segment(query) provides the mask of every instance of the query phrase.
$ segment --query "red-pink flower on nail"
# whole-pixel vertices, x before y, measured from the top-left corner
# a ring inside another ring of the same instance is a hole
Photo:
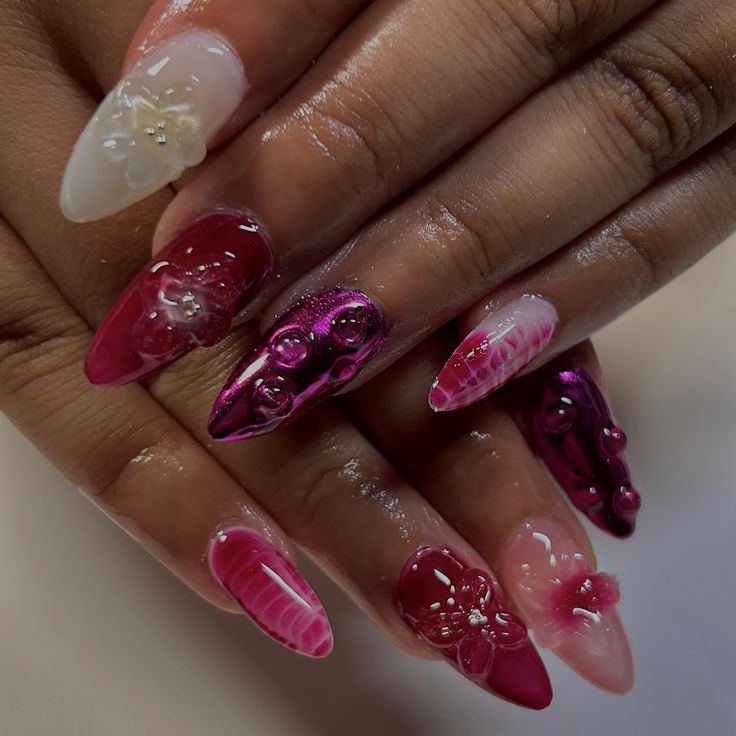
[[[482,570],[470,569],[461,573],[455,584],[447,578],[447,596],[445,600],[432,603],[423,613],[420,630],[422,635],[430,644],[444,649],[456,647],[458,664],[467,675],[477,675],[489,670],[495,648],[516,649],[527,642],[527,630],[525,624],[513,614],[500,608],[494,599],[493,584]],[[443,574],[436,570],[438,576]]]
[[[246,286],[243,272],[235,261],[216,261],[204,264],[201,259],[180,259],[175,263],[164,261],[152,267],[150,278],[140,291],[146,311],[134,328],[134,337],[141,353],[159,359],[197,347],[214,345],[229,331],[238,300]]]

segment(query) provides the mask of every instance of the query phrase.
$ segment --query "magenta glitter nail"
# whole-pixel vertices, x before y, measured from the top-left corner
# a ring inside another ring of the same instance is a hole
[[[288,421],[296,419],[318,403],[337,392],[352,381],[383,345],[385,332],[383,316],[371,299],[361,292],[337,288],[308,295],[285,314],[243,360],[226,384],[215,403],[209,425],[210,434],[219,441],[235,441],[269,433]]]
[[[606,400],[590,374],[582,368],[558,373],[545,386],[533,420],[534,437],[541,457],[576,507],[590,518],[596,525],[618,537],[628,537],[634,532],[636,515],[641,505],[641,498],[632,485],[628,468],[623,455],[626,445],[626,435],[614,423]]]
[[[240,527],[223,530],[218,533],[211,546],[209,556],[210,567],[214,576],[264,632],[285,646],[307,656],[318,658],[326,657],[333,649],[333,636],[327,615],[311,587],[288,560],[263,537],[252,529]]]

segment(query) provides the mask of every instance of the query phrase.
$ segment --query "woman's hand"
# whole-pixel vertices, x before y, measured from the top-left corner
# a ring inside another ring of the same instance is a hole
[[[230,142],[193,177],[166,211],[153,243],[158,255],[113,310],[94,344],[88,363],[90,378],[102,384],[137,379],[199,344],[215,343],[228,329],[232,315],[251,316],[295,280],[266,310],[266,324],[294,336],[317,333],[316,349],[300,357],[298,369],[277,371],[269,362],[271,333],[245,357],[216,404],[210,428],[217,439],[237,439],[267,432],[353,381],[366,381],[472,304],[481,304],[463,319],[472,334],[455,352],[428,397],[434,409],[445,412],[479,400],[534,361],[546,360],[572,345],[684,269],[733,230],[732,133],[736,112],[733,3],[721,0],[692,4],[685,0],[569,3],[446,0],[336,4],[326,0],[302,19],[290,5],[212,0],[179,13],[161,12],[169,5],[157,3],[137,33],[123,86],[105,103],[81,140],[67,174],[64,201],[93,207],[86,220],[148,192],[153,183],[109,200],[106,185],[138,171],[130,137],[157,133],[120,108],[120,95],[136,110],[147,107],[127,98],[147,79],[161,95],[183,64],[188,76],[209,68],[192,49],[192,25],[228,40],[225,67],[232,72],[241,58],[252,87],[201,83],[192,102],[193,111],[237,110],[221,131],[204,136],[214,147]],[[334,371],[333,344],[318,337],[335,307],[359,306],[361,351],[337,350],[345,370]],[[270,98],[280,92],[333,33],[355,16],[310,69],[260,120],[236,134]],[[221,257],[230,244],[236,266],[224,270],[226,286],[220,291],[187,275]],[[151,308],[161,290],[160,260],[176,266],[164,274],[172,302],[186,301],[183,312]],[[287,45],[297,22],[300,41],[286,57],[261,46],[269,39]],[[154,311],[157,316],[151,330],[135,330],[136,324]],[[206,311],[211,313],[193,331],[191,309]],[[107,87],[114,77],[102,69],[93,72]],[[105,160],[92,180],[88,163]],[[421,181],[401,202],[391,201]]]
[[[154,224],[171,196],[166,192],[114,220],[81,229],[63,220],[54,207],[66,146],[84,112],[84,96],[67,72],[78,64],[74,50],[93,46],[113,59],[123,46],[132,5],[89,3],[75,5],[80,13],[70,27],[19,4],[3,18],[4,55],[0,69],[6,88],[2,160],[0,258],[0,406],[11,419],[111,516],[203,597],[228,609],[242,608],[275,639],[307,655],[324,656],[333,646],[328,622],[312,591],[290,563],[290,539],[304,548],[337,580],[396,643],[421,656],[441,656],[475,683],[523,705],[543,708],[551,696],[548,679],[519,615],[533,625],[542,644],[550,647],[587,678],[606,689],[622,693],[632,685],[630,653],[616,609],[618,589],[612,577],[596,571],[590,543],[500,398],[456,416],[433,415],[426,402],[426,382],[439,368],[452,340],[442,331],[343,403],[331,402],[279,434],[235,447],[210,443],[205,429],[209,406],[232,361],[253,343],[246,329],[235,330],[212,351],[193,353],[148,382],[112,390],[91,389],[81,370],[90,330],[146,257]],[[121,33],[98,39],[92,32],[98,11]],[[555,369],[596,365],[591,354],[570,355]],[[79,46],[59,38],[58,30],[76,35]],[[586,372],[574,373],[588,388],[593,385]],[[543,399],[544,375],[534,390]]]

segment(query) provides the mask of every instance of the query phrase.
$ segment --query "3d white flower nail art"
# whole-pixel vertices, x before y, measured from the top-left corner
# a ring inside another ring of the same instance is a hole
[[[62,186],[61,207],[67,217],[78,222],[92,221],[115,213],[143,199],[179,177],[186,169],[200,164],[206,157],[208,144],[235,112],[247,90],[246,78],[240,58],[220,36],[206,31],[188,31],[169,38],[137,62],[102,102],[78,141],[67,168]]]

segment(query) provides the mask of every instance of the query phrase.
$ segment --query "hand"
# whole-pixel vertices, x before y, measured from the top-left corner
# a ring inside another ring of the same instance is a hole
[[[13,123],[0,156],[7,176],[0,190],[2,272],[0,276],[0,407],[82,488],[151,552],[205,598],[232,611],[239,606],[276,639],[310,656],[325,656],[332,644],[327,617],[310,589],[290,564],[289,538],[309,551],[395,642],[418,655],[441,656],[476,683],[520,704],[542,708],[550,699],[548,678],[517,614],[532,621],[539,637],[585,676],[606,689],[625,692],[632,679],[629,649],[615,609],[619,591],[611,577],[597,572],[589,541],[521,434],[502,398],[459,415],[433,416],[426,403],[424,385],[451,343],[441,332],[376,382],[340,403],[331,402],[282,433],[237,447],[210,444],[204,428],[208,407],[231,359],[252,341],[245,328],[233,332],[213,351],[194,353],[143,386],[131,385],[113,391],[90,389],[81,369],[90,329],[142,260],[166,193],[114,221],[81,230],[61,220],[53,205],[64,156],[58,138],[71,138],[73,125],[84,113],[69,94],[72,52],[95,38],[90,25],[98,11],[122,23],[128,9],[91,3],[79,7],[75,42],[52,53],[47,42],[28,55],[30,24],[3,23],[4,46],[11,54],[5,88],[24,92],[5,98]],[[42,99],[26,93],[41,68],[50,94]],[[544,538],[566,566],[561,576],[535,540]],[[565,365],[583,365],[596,372],[593,357],[566,355]],[[594,609],[599,626],[580,614]],[[36,161],[46,162],[40,176]]]
[[[734,227],[732,168],[736,93],[730,48],[734,9],[726,0],[694,4],[679,0],[653,6],[651,0],[576,5],[504,2],[368,3],[286,96],[254,124],[242,129],[366,3],[321,3],[321,12],[297,17],[299,42],[291,55],[272,52],[290,45],[297,11],[292,6],[212,0],[187,12],[165,14],[157,3],[135,36],[126,84],[140,84],[141,67],[167,54],[190,73],[203,61],[191,50],[190,23],[226,38],[227,69],[236,71],[242,58],[251,87],[202,83],[197,89],[209,105],[200,109],[236,111],[211,142],[224,150],[198,172],[168,208],[154,240],[154,250],[175,262],[189,248],[205,261],[233,242],[237,259],[250,265],[219,299],[206,285],[201,291],[218,308],[194,335],[189,320],[157,315],[170,341],[130,329],[147,312],[138,295],[160,293],[150,265],[117,305],[95,343],[87,367],[94,382],[115,383],[139,378],[198,344],[216,342],[227,330],[233,313],[252,317],[292,280],[299,279],[266,308],[265,323],[308,333],[335,303],[350,304],[358,290],[372,326],[365,345],[338,380],[324,380],[330,363],[321,349],[306,357],[293,375],[276,374],[264,361],[265,341],[244,358],[216,406],[211,429],[218,439],[238,439],[269,431],[353,380],[366,381],[464,309],[479,304],[463,317],[463,332],[473,329],[438,378],[429,400],[439,412],[462,407],[497,389],[513,375],[568,348],[672,278],[724,238]],[[110,196],[109,187],[136,162],[128,156],[111,164],[99,144],[130,139],[136,125],[110,136],[106,121],[120,87],[84,135],[68,170],[63,202],[69,215],[85,220],[108,213],[158,186],[123,187],[121,196]],[[190,292],[181,288],[188,265],[177,264],[173,302]],[[97,178],[90,178],[87,156],[104,156]],[[268,412],[254,389],[266,379]],[[289,311],[299,297],[307,294],[309,308]],[[392,200],[422,179],[422,184],[395,205]],[[348,286],[352,290],[322,297],[323,290]],[[126,343],[125,357],[110,347]],[[313,272],[298,277],[331,253]]]

